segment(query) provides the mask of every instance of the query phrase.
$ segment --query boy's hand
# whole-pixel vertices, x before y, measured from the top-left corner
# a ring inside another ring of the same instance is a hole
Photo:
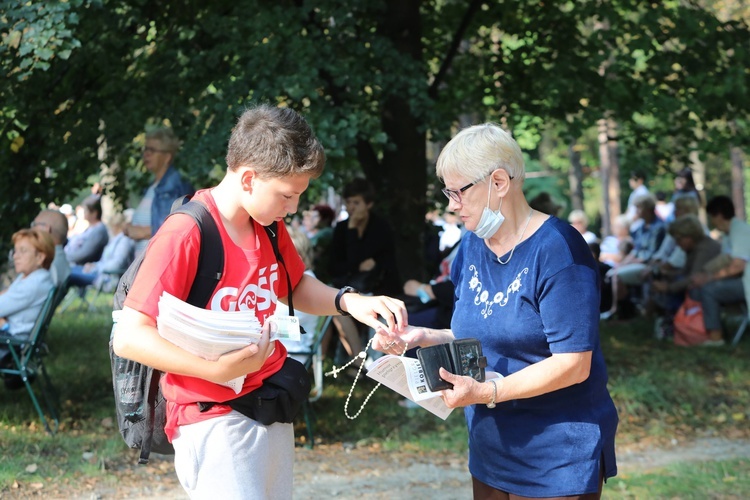
[[[263,325],[261,338],[257,344],[251,344],[244,348],[227,353],[223,355],[214,363],[216,369],[209,380],[216,383],[224,383],[237,377],[256,372],[261,369],[267,359],[273,351],[275,347],[275,342],[270,342],[270,322],[267,322]]]
[[[366,296],[353,293],[349,293],[342,296],[341,301],[346,311],[359,321],[371,327],[377,332],[381,331],[396,332],[402,332],[407,323],[407,312],[404,303],[400,300],[385,296]],[[386,323],[385,325],[378,320],[380,316]]]

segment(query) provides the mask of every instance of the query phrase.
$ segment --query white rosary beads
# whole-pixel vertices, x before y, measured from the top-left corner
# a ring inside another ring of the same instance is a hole
[[[326,377],[332,375],[335,379],[339,373],[344,370],[358,360],[361,360],[355,377],[346,399],[344,407],[345,416],[350,420],[354,420],[359,416],[374,393],[382,384],[378,383],[370,392],[366,397],[356,415],[350,416],[348,410],[348,406],[355,387],[359,378],[365,363],[367,350],[373,342],[374,338],[369,340],[363,351],[344,365],[338,368],[334,365],[330,372],[325,373]],[[394,340],[385,346],[386,349],[393,347],[396,343]],[[406,352],[408,348],[408,344],[405,344],[403,351],[399,356],[403,356]]]

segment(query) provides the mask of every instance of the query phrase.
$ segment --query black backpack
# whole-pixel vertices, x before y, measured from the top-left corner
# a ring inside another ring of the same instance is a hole
[[[141,448],[138,464],[147,464],[151,451],[162,454],[174,454],[174,448],[168,440],[164,429],[166,418],[166,402],[159,385],[163,372],[116,355],[113,350],[111,335],[109,345],[117,423],[122,436],[129,448]],[[198,307],[205,307],[221,278],[224,267],[224,253],[220,233],[212,216],[204,205],[186,197],[176,200],[171,213],[184,213],[193,217],[199,227],[201,238],[197,272],[186,302]],[[145,251],[139,255],[122,276],[115,291],[113,311],[120,311],[144,258]],[[276,236],[277,222],[265,228],[273,247],[277,260],[283,265]],[[290,292],[289,308],[291,316],[293,310]],[[291,292],[291,286],[287,273],[287,284]]]
[[[117,356],[112,349],[112,337],[109,346],[117,422],[122,436],[130,448],[141,448],[139,464],[146,464],[151,451],[163,454],[174,454],[174,449],[164,433],[164,424],[166,420],[166,402],[158,385],[163,373],[134,361]],[[197,202],[188,202],[171,213],[185,213],[193,217],[200,229],[201,239],[197,273],[186,302],[199,307],[204,307],[208,302],[223,273],[224,261],[223,247],[219,231],[213,218],[205,206]],[[113,311],[121,310],[145,255],[145,250],[134,261],[120,279],[114,298]]]

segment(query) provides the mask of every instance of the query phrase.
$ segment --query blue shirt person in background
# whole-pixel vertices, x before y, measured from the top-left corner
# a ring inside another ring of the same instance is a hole
[[[148,187],[143,196],[133,215],[132,223],[127,225],[124,230],[125,235],[136,241],[136,255],[145,249],[151,237],[159,229],[170,212],[172,204],[177,198],[194,193],[194,188],[184,180],[179,172],[173,165],[175,157],[180,147],[180,142],[170,127],[162,127],[146,133],[145,146],[142,151],[144,166],[154,177],[154,182]]]
[[[522,188],[525,175],[522,152],[509,133],[492,123],[464,129],[445,146],[437,161],[437,176],[443,180],[450,210],[456,212],[470,233],[464,236],[451,272],[455,288],[455,307],[450,329],[441,330],[413,327],[404,334],[376,334],[374,348],[397,355],[407,346],[427,346],[470,337],[480,339],[489,369],[503,376],[480,383],[470,377],[454,375],[441,368],[440,377],[454,386],[441,394],[448,407],[463,407],[469,431],[469,467],[472,477],[474,498],[508,498],[509,494],[532,498],[578,496],[582,498],[600,498],[604,480],[617,474],[614,440],[619,417],[607,388],[607,373],[599,338],[599,270],[581,234],[564,221],[532,210],[524,197]]]

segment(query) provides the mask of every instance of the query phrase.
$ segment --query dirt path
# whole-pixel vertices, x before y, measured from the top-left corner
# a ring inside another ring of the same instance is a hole
[[[312,450],[304,448],[297,448],[294,476],[296,498],[313,498],[328,497],[363,500],[428,498],[432,500],[452,500],[471,497],[471,485],[465,456],[424,454],[409,452],[385,452],[377,446],[359,447],[339,443],[330,445],[321,445]],[[58,497],[48,490],[44,496],[48,498],[112,499],[158,498],[163,499],[187,499],[176,479],[170,457],[155,456],[147,467],[126,465],[117,471],[118,481],[114,484],[91,483],[85,491],[68,492]],[[652,449],[618,449],[618,464],[620,472],[646,471],[660,468],[675,462],[721,460],[736,458],[750,458],[750,439],[702,438],[686,443],[678,443],[668,448]]]

